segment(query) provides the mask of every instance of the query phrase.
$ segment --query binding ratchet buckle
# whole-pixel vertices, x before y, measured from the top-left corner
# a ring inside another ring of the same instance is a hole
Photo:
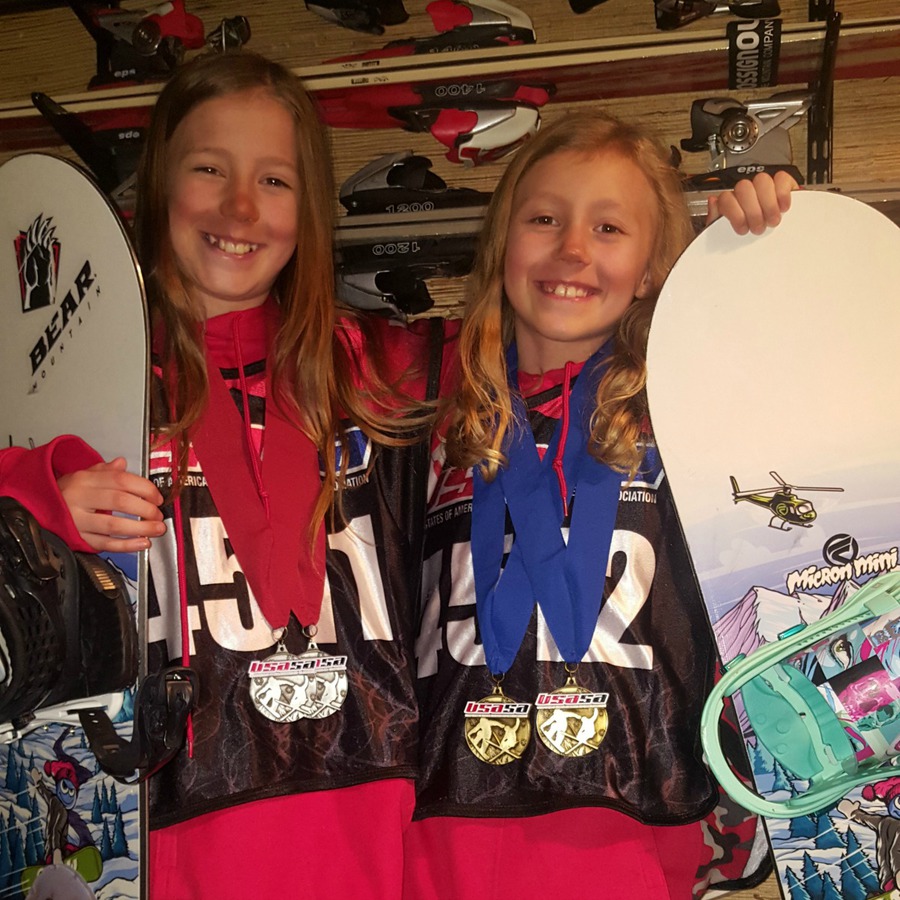
[[[130,742],[120,737],[104,708],[95,708],[79,710],[80,722],[101,768],[115,779],[126,782],[140,781],[147,778],[173,758],[184,742],[186,723],[197,694],[198,678],[193,670],[183,667],[172,667],[143,678],[136,695],[134,713],[134,730]]]
[[[740,655],[726,666],[726,673],[710,694],[701,718],[701,739],[711,769],[731,798],[757,814],[785,818],[825,811],[854,787],[877,780],[900,752],[900,572],[888,572],[873,579],[855,592],[841,607],[812,624],[796,626],[746,657]],[[808,782],[804,791],[781,798],[779,790],[765,796],[748,788],[735,774],[721,750],[719,720],[727,697],[733,697],[743,724],[748,725],[757,741],[794,782]]]

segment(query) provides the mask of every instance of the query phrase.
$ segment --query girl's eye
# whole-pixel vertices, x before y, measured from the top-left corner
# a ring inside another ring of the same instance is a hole
[[[218,170],[214,166],[208,165],[198,165],[194,167],[194,171],[199,173],[212,174],[217,174]]]
[[[598,230],[602,233],[607,234],[617,234],[622,231],[616,226],[609,223],[604,223],[603,225],[599,226]]]
[[[290,188],[290,186],[287,182],[280,178],[273,176],[268,177],[264,178],[264,183],[270,186],[281,188]]]
[[[551,225],[556,223],[553,217],[549,215],[539,215],[532,217],[530,221],[534,224],[541,225]]]

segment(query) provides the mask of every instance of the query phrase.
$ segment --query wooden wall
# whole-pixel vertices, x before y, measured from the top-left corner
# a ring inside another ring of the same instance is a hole
[[[0,105],[24,102],[32,90],[44,91],[57,99],[84,91],[95,67],[94,44],[67,6],[0,15]],[[426,0],[404,0],[411,17],[406,24],[390,28],[382,37],[365,35],[331,25],[306,9],[302,0],[270,0],[242,5],[232,0],[189,0],[189,10],[202,18],[208,32],[224,17],[248,15],[253,33],[248,47],[293,67],[311,68],[334,56],[380,47],[390,39],[431,34],[433,29],[425,10]],[[900,187],[900,77],[840,82],[836,85],[833,152],[834,182],[847,185],[877,182]],[[654,26],[652,0],[608,0],[584,15],[573,15],[566,0],[519,0],[517,5],[532,18],[539,42],[578,40],[647,34],[665,38]],[[334,131],[333,143],[338,184],[377,154],[407,148],[431,157],[436,171],[452,185],[491,189],[503,163],[469,170],[443,160],[444,148],[428,135],[415,135],[399,131]],[[606,102],[605,106],[618,115],[642,120],[667,143],[675,145],[690,133],[689,112],[694,95],[671,94]],[[846,21],[898,15],[896,0],[839,0],[838,6]],[[784,21],[801,23],[807,20],[807,0],[781,0]],[[772,878],[760,888],[731,895],[746,900],[777,898],[780,894]],[[805,128],[802,124],[791,131],[796,164],[805,169]],[[691,173],[705,170],[707,162],[705,154],[685,155],[684,168]],[[458,301],[460,288],[436,288],[444,309]],[[721,31],[725,26],[710,17],[682,31]],[[566,114],[568,106],[551,103],[542,113],[545,122]],[[17,8],[16,0],[0,0],[0,11]],[[124,8],[152,6],[125,0]],[[763,97],[788,86],[759,93]]]
[[[301,0],[272,0],[243,7],[231,0],[189,0],[189,9],[201,17],[209,31],[225,16],[247,14],[253,31],[248,47],[294,67],[309,68],[338,55],[380,47],[390,39],[434,33],[424,8],[428,0],[405,0],[411,18],[404,25],[392,27],[381,37],[356,33],[330,24],[307,10]],[[35,12],[0,16],[0,104],[26,100],[31,91],[40,90],[57,98],[84,90],[94,66],[94,44],[67,6]],[[900,150],[895,136],[900,132],[900,77],[839,83],[835,93],[834,181],[843,183],[879,181],[900,183]],[[663,37],[654,27],[652,0],[609,0],[580,17],[572,13],[566,0],[526,0],[518,5],[532,18],[539,42],[649,34]],[[342,180],[379,152],[409,148],[430,156],[438,173],[452,183],[489,189],[502,163],[471,170],[444,161],[442,146],[429,136],[396,131],[335,131],[334,140],[337,180]],[[608,101],[605,105],[615,114],[642,119],[667,143],[676,144],[690,133],[689,116],[693,95],[673,94]],[[846,20],[894,15],[900,12],[894,0],[844,0],[839,5]],[[806,18],[806,0],[782,0],[784,22],[803,22]],[[792,129],[796,162],[805,168],[805,130],[802,124]],[[722,30],[721,20],[706,17],[678,32]],[[688,173],[706,169],[706,154],[687,154],[683,164]],[[566,113],[565,104],[551,104],[541,112],[546,122]],[[16,0],[0,0],[0,12],[5,2],[15,7]],[[760,92],[763,97],[784,87]],[[141,6],[130,1],[122,6]]]

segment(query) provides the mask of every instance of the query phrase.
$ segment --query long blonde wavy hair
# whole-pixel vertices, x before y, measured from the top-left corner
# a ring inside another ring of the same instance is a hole
[[[182,483],[185,477],[188,445],[187,431],[198,419],[208,400],[208,386],[202,338],[203,307],[192,300],[169,240],[167,180],[169,142],[180,122],[197,106],[210,99],[261,88],[288,110],[294,120],[301,189],[298,193],[298,233],[295,253],[276,279],[273,291],[281,310],[281,323],[270,358],[275,401],[316,444],[324,462],[325,475],[312,521],[315,529],[332,505],[335,487],[343,487],[343,473],[337,473],[335,438],[347,441],[340,421],[345,413],[369,436],[385,444],[408,443],[402,436],[406,425],[390,412],[396,409],[395,396],[375,367],[366,362],[364,388],[354,375],[363,369],[360,341],[347,339],[346,313],[337,321],[333,261],[334,198],[330,147],[314,103],[296,76],[280,65],[253,53],[202,56],[176,70],[155,106],[138,172],[135,238],[145,276],[154,333],[162,339],[158,347],[163,368],[168,375],[168,409],[151,409],[159,440],[175,440]]]
[[[671,163],[670,154],[651,136],[635,126],[596,110],[572,113],[543,130],[519,150],[502,177],[487,211],[460,334],[460,384],[447,413],[447,457],[452,466],[479,466],[484,477],[490,481],[504,464],[503,442],[514,421],[504,353],[514,337],[514,313],[504,293],[504,263],[515,192],[522,179],[540,160],[564,151],[583,153],[587,157],[614,152],[635,163],[643,172],[657,200],[657,229],[651,252],[648,290],[644,296],[633,300],[617,326],[609,365],[598,385],[595,408],[591,418],[590,453],[596,458],[634,478],[643,456],[639,441],[647,412],[645,391],[645,361],[648,330],[656,298],[668,271],[694,235],[684,198],[680,175]]]

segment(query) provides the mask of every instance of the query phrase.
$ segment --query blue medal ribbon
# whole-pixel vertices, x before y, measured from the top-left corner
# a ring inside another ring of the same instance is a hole
[[[503,447],[509,463],[492,482],[485,482],[476,468],[474,475],[471,542],[479,626],[489,669],[494,675],[506,672],[514,660],[537,602],[564,661],[574,664],[581,660],[589,648],[603,599],[607,563],[615,521],[622,476],[589,454],[590,419],[609,344],[604,345],[586,363],[570,395],[571,420],[562,459],[566,484],[575,485],[578,501],[573,510],[567,545],[561,534],[566,509],[552,465],[559,448],[561,425],[558,421],[543,461],[539,456],[525,407],[517,388],[517,355],[514,343],[507,352],[507,367],[515,419]],[[505,566],[503,560],[507,509],[515,530],[515,539]]]

